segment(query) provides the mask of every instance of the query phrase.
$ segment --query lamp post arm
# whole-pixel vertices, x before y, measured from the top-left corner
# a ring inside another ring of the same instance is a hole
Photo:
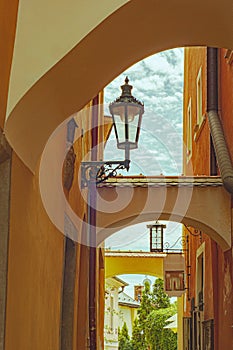
[[[82,162],[81,165],[81,188],[83,188],[87,187],[91,179],[95,178],[96,180],[96,184],[98,184],[105,181],[106,180],[111,177],[115,177],[117,175],[117,171],[120,170],[126,169],[127,171],[129,168],[130,160],[128,159],[123,160],[125,161],[92,161]]]

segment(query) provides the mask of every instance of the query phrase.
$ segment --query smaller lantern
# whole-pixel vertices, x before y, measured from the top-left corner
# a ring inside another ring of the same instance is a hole
[[[144,112],[144,104],[131,95],[131,91],[133,86],[128,84],[129,82],[128,76],[125,78],[125,84],[121,86],[122,92],[121,96],[109,105],[109,109],[113,119],[113,124],[116,136],[117,142],[117,148],[125,150],[125,160],[130,160],[129,155],[130,149],[135,149],[138,147],[138,143],[140,131],[142,116]]]
[[[162,224],[157,221],[156,220],[155,224],[149,225],[146,227],[150,229],[150,251],[153,252],[163,252],[163,231],[166,227],[166,225]]]

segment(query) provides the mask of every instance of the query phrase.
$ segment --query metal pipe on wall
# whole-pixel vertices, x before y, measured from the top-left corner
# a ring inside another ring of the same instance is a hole
[[[97,196],[96,189],[96,176],[90,179],[88,190],[88,216],[89,238],[89,302],[89,326],[90,350],[96,350],[97,346],[96,341],[96,327],[97,329],[96,320],[96,248],[96,200]],[[91,135],[92,139],[91,158],[92,161],[96,161],[98,156],[97,148],[98,142],[98,117],[99,99],[98,95],[93,99],[92,116],[92,124]]]
[[[218,112],[218,49],[216,48],[208,47],[207,50],[207,113],[210,129],[212,139],[216,156],[217,161],[222,179],[225,189],[231,194],[233,194],[233,168],[229,152],[227,146],[221,121]]]

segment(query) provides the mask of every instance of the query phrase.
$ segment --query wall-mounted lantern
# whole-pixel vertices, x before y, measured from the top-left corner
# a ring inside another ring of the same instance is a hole
[[[133,86],[129,84],[129,80],[126,76],[125,84],[121,86],[122,92],[121,96],[114,101],[110,103],[109,108],[112,117],[113,125],[117,142],[117,147],[125,151],[125,160],[95,161],[81,162],[81,187],[83,188],[87,187],[91,180],[95,180],[97,185],[98,184],[105,181],[111,177],[117,176],[117,171],[124,169],[129,170],[130,166],[130,150],[137,149],[139,138],[143,113],[144,113],[144,104],[135,98],[131,93]]]
[[[125,150],[125,167],[128,171],[129,169],[130,156],[129,155],[130,149],[135,149],[138,147],[138,143],[140,131],[141,126],[142,116],[144,112],[144,104],[135,98],[131,93],[133,86],[129,84],[129,80],[126,76],[125,84],[121,86],[122,92],[121,96],[117,98],[114,102],[110,103],[109,108],[111,114],[113,119],[113,125],[116,137],[117,143],[117,148]]]
[[[147,225],[147,229],[148,227],[150,231],[150,251],[153,252],[163,252],[163,246],[164,242],[163,231],[166,227],[167,226],[158,222],[160,221],[156,221],[155,224],[149,225]]]

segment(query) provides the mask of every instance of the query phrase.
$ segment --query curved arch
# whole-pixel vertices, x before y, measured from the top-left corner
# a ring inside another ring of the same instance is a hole
[[[172,213],[161,212],[163,213],[157,212],[152,212],[150,213],[142,214],[133,216],[126,219],[122,219],[115,223],[110,225],[102,230],[98,234],[98,244],[100,244],[106,239],[118,231],[123,229],[129,226],[141,223],[146,222],[157,220],[168,221]],[[226,249],[230,249],[226,245],[225,241],[214,228],[207,225],[205,223],[193,218],[173,215],[173,221],[188,226],[195,228],[207,234],[208,235],[221,246]]]
[[[27,92],[15,106],[8,118],[5,127],[5,132],[10,143],[20,157],[33,172],[38,159],[50,134],[60,123],[75,112],[79,110],[113,79],[128,67],[140,60],[154,53],[171,48],[185,46],[200,45],[233,48],[232,13],[232,0],[201,0],[191,1],[181,0],[166,2],[159,0],[148,0],[145,7],[145,0],[135,0],[128,2],[108,17],[84,38],[64,57],[58,62],[40,79]]]
[[[125,274],[136,274],[149,275],[157,277],[163,278],[163,261],[167,254],[162,254],[155,256],[155,254],[152,256],[140,256],[140,253],[135,253],[131,252],[128,254],[117,256],[117,254],[110,254],[106,252],[105,255],[105,278],[113,277],[113,276]]]
[[[105,239],[114,233],[128,226],[147,221],[152,221],[156,219],[173,221],[185,224],[199,229],[207,234],[221,246],[223,250],[228,250],[231,246],[231,197],[221,186],[207,187],[200,186],[188,187],[187,186],[159,187],[148,186],[147,188],[139,186],[133,188],[133,197],[131,191],[127,191],[127,184],[125,183],[123,187],[118,187],[117,191],[119,207],[121,202],[124,205],[121,210],[114,210],[114,201],[112,205],[111,200],[115,194],[115,187],[109,187],[102,187],[98,189],[100,195],[98,201],[98,242],[99,244]],[[108,206],[109,212],[103,210]],[[142,201],[144,204],[142,208]],[[111,204],[113,210],[111,211]]]

